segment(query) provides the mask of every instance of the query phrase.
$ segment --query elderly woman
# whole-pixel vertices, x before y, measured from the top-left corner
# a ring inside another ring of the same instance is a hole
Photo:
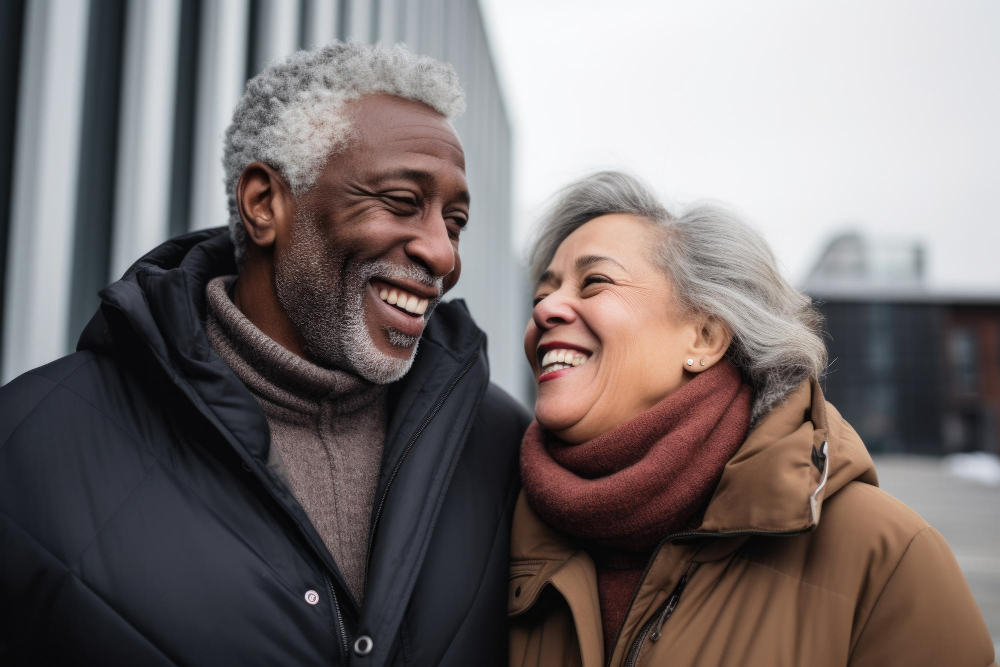
[[[679,217],[670,214],[642,184],[622,173],[604,172],[566,188],[542,227],[531,264],[536,290],[533,313],[525,335],[525,350],[537,381],[536,419],[523,440],[521,464],[524,489],[514,518],[509,603],[512,665],[841,666],[987,666],[994,661],[994,646],[959,567],[942,536],[907,507],[879,489],[873,463],[855,431],[824,398],[818,382],[827,362],[816,310],[781,275],[765,240],[729,212],[703,205]]]

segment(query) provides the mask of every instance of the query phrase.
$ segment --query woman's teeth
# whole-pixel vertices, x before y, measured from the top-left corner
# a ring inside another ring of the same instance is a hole
[[[379,293],[379,298],[387,303],[414,315],[423,315],[427,310],[429,303],[429,299],[419,297],[399,289],[382,289]]]
[[[576,350],[564,349],[555,349],[547,351],[541,360],[542,374],[566,368],[572,368],[584,364],[589,358],[589,354],[580,352]]]

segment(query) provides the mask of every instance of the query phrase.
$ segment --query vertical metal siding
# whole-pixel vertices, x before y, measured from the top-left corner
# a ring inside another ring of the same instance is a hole
[[[89,21],[82,118],[83,131],[80,145],[74,247],[68,328],[65,333],[68,347],[74,347],[78,333],[91,318],[99,304],[97,294],[107,283],[111,259],[116,190],[116,175],[126,168],[113,158],[118,153],[120,112],[119,95],[122,83],[123,55],[128,0],[104,0],[91,5]]]
[[[11,215],[12,178],[14,163],[14,150],[17,125],[17,106],[22,44],[25,20],[25,0],[11,0],[0,3],[0,258],[6,259]],[[4,336],[4,314],[6,270],[0,270],[0,351]]]
[[[405,4],[404,0],[378,0],[378,6],[376,30],[376,41],[386,44],[394,44],[400,41],[399,31],[399,13],[403,10],[401,6]]]
[[[136,259],[169,236],[170,184],[175,115],[173,105],[176,95],[179,21],[181,17],[180,0],[130,0],[128,10],[124,81],[122,86],[120,135],[119,139],[117,199],[115,207],[112,263],[106,279],[114,280],[121,276]]]
[[[182,0],[180,24],[178,34],[178,56],[175,81],[175,99],[173,104],[174,126],[170,181],[170,210],[168,220],[168,238],[182,234],[188,230],[188,215],[191,205],[192,186],[191,171],[194,153],[197,83],[197,73],[200,69],[201,48],[200,43],[202,13],[199,0]]]
[[[257,19],[254,23],[251,38],[250,56],[247,78],[252,78],[274,60],[296,51],[299,47],[300,14],[301,6],[297,0],[255,0]]]
[[[3,380],[65,354],[75,222],[78,160],[81,128],[84,72],[89,3],[84,0],[39,0],[29,4],[24,46],[13,179],[12,216],[8,249],[3,351]]]
[[[246,51],[248,43],[249,0],[217,0],[202,4],[202,23],[195,122],[195,137],[193,151],[191,208],[189,212],[190,228],[194,230],[217,226],[226,222],[228,211],[221,164],[224,132],[231,119],[232,111],[241,96],[245,82]]]
[[[345,7],[345,39],[359,41],[371,44],[373,36],[373,0],[343,0]]]
[[[302,12],[304,29],[303,40],[300,46],[307,49],[319,45],[326,44],[337,38],[338,30],[338,22],[340,15],[340,2],[333,0],[305,0]]]

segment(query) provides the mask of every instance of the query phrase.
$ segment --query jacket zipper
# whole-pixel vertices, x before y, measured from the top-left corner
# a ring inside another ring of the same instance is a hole
[[[478,346],[475,352],[466,365],[449,385],[415,433],[411,437],[404,449],[403,453],[393,470],[386,485],[377,509],[371,529],[365,564],[363,590],[367,588],[371,556],[375,537],[381,514],[391,486],[400,468],[416,440],[440,409],[454,388],[477,360],[480,348]]]
[[[697,563],[691,563],[682,576],[671,596],[663,606],[661,611],[657,617],[652,632],[649,637],[651,642],[655,643],[662,635],[662,629],[665,622],[669,619],[679,603],[680,598],[687,584],[697,567]]]
[[[629,667],[635,667],[647,634],[651,642],[656,642],[662,635],[662,628],[678,605],[681,594],[694,571],[697,567],[697,563],[691,563],[686,570],[668,599],[658,610],[656,614],[646,623],[630,649],[625,665]]]
[[[671,535],[661,541],[654,550],[633,593],[626,610],[631,610],[643,582],[648,575],[652,565],[661,548],[667,543],[679,539],[705,537],[771,536],[794,536],[804,534],[813,529],[812,527],[793,531],[775,531],[747,530],[719,533],[692,531]],[[614,646],[618,643],[628,616],[627,611],[616,633]],[[610,667],[614,651],[605,664]],[[644,639],[643,633],[648,629],[644,626],[643,632],[638,639]],[[646,624],[651,627],[651,623]]]
[[[324,574],[330,595],[330,606],[336,622],[338,626],[342,649],[342,654],[345,664],[349,656],[348,653],[348,640],[345,626],[333,583],[329,575],[325,573]]]

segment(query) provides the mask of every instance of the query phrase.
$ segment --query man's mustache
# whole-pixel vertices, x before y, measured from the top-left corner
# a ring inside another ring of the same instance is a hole
[[[414,264],[402,265],[385,261],[373,261],[365,264],[361,267],[359,272],[362,279],[361,283],[365,284],[376,278],[385,280],[389,282],[409,280],[431,288],[436,291],[436,296],[431,299],[426,314],[429,314],[441,300],[444,293],[444,277],[435,278],[425,267]]]

